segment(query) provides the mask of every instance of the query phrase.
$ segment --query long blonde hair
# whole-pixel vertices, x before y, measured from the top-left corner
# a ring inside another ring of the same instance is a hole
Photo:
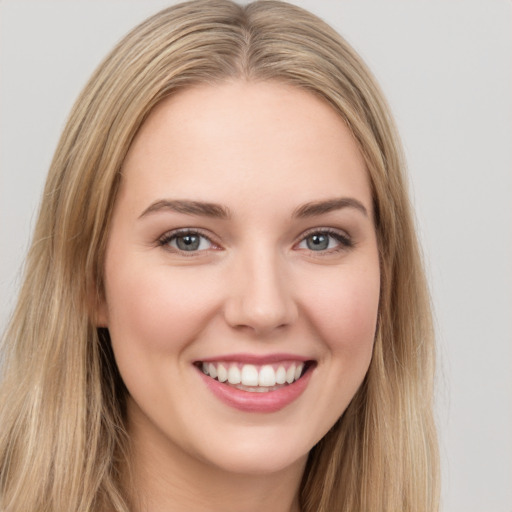
[[[365,159],[373,193],[381,264],[381,293],[377,334],[372,361],[364,382],[342,417],[311,452],[299,494],[303,512],[431,512],[438,509],[438,453],[432,412],[434,347],[429,300],[409,204],[400,147],[391,116],[379,88],[358,55],[333,29],[311,14],[295,6],[273,0],[257,2],[242,7],[228,0],[194,0],[165,9],[131,31],[99,66],[75,104],[52,161],[17,306],[3,339],[0,426],[0,511],[129,511],[121,481],[121,466],[127,457],[124,407],[125,391],[111,352],[108,331],[95,328],[94,313],[103,293],[103,263],[110,220],[120,180],[120,169],[135,134],[156,104],[179,89],[197,83],[212,83],[235,78],[257,81],[275,80],[303,88],[328,102],[342,117],[353,134]]]

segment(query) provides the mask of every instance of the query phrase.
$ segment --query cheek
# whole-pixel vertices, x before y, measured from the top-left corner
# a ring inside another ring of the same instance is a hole
[[[317,272],[315,290],[305,286],[301,289],[303,317],[309,322],[309,330],[323,348],[318,365],[318,378],[314,392],[315,413],[308,415],[308,421],[315,422],[315,433],[325,435],[347,408],[363,381],[371,361],[373,350],[379,303],[380,286],[379,263],[365,268],[350,266],[337,268],[334,272],[330,269],[323,275]],[[312,444],[318,441],[317,437],[311,439]]]
[[[154,267],[133,265],[127,265],[123,267],[112,268],[109,274],[110,278],[107,283],[108,323],[113,343],[119,346],[122,339],[122,349],[127,350],[130,344],[133,351],[148,350],[159,353],[169,352],[169,347],[177,351],[197,335],[215,309],[215,294],[204,282],[200,274],[180,271],[163,265]]]
[[[351,268],[341,269],[336,273],[332,273],[321,282],[317,282],[314,293],[310,292],[306,308],[317,332],[321,334],[323,341],[328,347],[333,356],[342,356],[346,358],[357,358],[359,355],[369,361],[373,347],[378,312],[380,288],[380,277],[377,264],[368,268],[358,269]]]

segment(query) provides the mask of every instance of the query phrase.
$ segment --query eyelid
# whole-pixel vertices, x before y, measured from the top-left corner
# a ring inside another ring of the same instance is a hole
[[[223,248],[214,239],[214,237],[207,231],[201,228],[189,227],[170,230],[166,232],[157,239],[157,244],[166,250],[186,256],[197,256],[205,253],[211,250],[218,250]],[[355,245],[351,237],[345,230],[329,227],[315,227],[307,230],[300,235],[294,244],[294,249],[309,236],[316,234],[324,234],[333,238],[339,242],[339,246],[333,248],[320,251],[315,251],[304,249],[312,253],[317,253],[318,256],[326,255],[350,249]],[[211,244],[210,248],[192,251],[183,251],[176,247],[170,247],[168,242],[181,235],[197,235],[207,240]]]
[[[168,251],[180,254],[188,257],[202,254],[210,250],[216,250],[221,249],[220,245],[214,241],[212,235],[199,228],[186,227],[188,228],[180,228],[172,230],[166,232],[157,239],[157,244]],[[181,235],[181,236],[190,235],[197,235],[207,240],[213,246],[205,249],[194,251],[183,251],[176,247],[170,247],[168,242]]]
[[[321,251],[313,251],[309,250],[309,252],[316,252],[318,256],[330,254],[346,250],[351,249],[355,244],[351,236],[346,231],[334,228],[326,227],[316,227],[307,230],[301,234],[294,246],[295,247],[304,241],[309,236],[316,234],[325,234],[337,240],[339,243],[338,247]]]

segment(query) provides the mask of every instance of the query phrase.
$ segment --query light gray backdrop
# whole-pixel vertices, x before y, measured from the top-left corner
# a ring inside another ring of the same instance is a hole
[[[511,49],[512,3],[508,0],[425,1],[371,0],[294,0],[326,19],[348,39],[370,65],[387,95],[401,131],[411,173],[411,187],[426,255],[436,314],[440,359],[438,386],[438,414],[443,462],[443,510],[447,512],[512,512],[512,149],[512,53]],[[57,1],[39,0],[4,0],[0,5],[0,329],[4,327],[15,298],[21,266],[50,159],[66,117],[77,94],[101,58],[126,31],[147,16],[172,2],[160,0]]]

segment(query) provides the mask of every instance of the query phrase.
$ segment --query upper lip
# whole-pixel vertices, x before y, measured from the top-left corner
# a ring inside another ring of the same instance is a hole
[[[310,357],[287,353],[279,353],[260,355],[241,353],[234,354],[224,354],[197,360],[196,363],[203,362],[235,362],[249,364],[260,365],[276,363],[283,361],[299,361],[304,362],[314,360]]]

